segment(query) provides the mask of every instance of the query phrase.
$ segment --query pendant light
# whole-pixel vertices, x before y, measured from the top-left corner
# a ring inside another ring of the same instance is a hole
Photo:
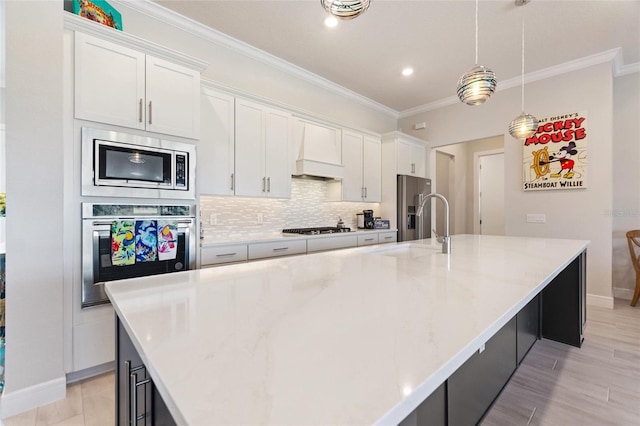
[[[321,4],[326,11],[338,18],[345,20],[353,19],[365,12],[369,8],[371,0],[320,0]]]
[[[475,21],[475,38],[476,42],[475,49],[475,66],[471,69],[462,75],[457,84],[457,94],[460,100],[468,105],[479,105],[485,102],[495,91],[497,83],[494,72],[487,68],[478,64],[478,0],[476,0]]]
[[[524,18],[523,14],[522,23],[522,69],[521,91],[522,113],[517,117],[513,119],[509,125],[509,132],[511,136],[517,139],[526,139],[532,136],[536,133],[538,126],[538,121],[536,117],[524,112],[524,37],[525,31]]]

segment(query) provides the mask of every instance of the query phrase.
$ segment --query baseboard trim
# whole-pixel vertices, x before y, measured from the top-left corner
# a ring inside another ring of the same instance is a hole
[[[74,383],[83,380],[109,372],[115,370],[115,361],[111,361],[100,365],[77,371],[69,373],[68,372],[66,376],[67,384]]]
[[[613,309],[614,305],[614,298],[611,296],[603,296],[591,294],[587,294],[587,299],[586,301],[588,305],[596,306],[606,308]]]
[[[629,301],[632,299],[634,291],[633,289],[621,288],[613,287],[613,297],[618,299],[629,300]]]
[[[21,413],[43,405],[51,403],[66,397],[66,378],[63,376],[55,379],[13,392],[8,392],[4,388],[0,401],[0,418],[4,419]]]

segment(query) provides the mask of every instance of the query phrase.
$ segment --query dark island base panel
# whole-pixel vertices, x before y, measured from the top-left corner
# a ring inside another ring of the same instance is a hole
[[[586,252],[585,251],[553,279],[554,280],[486,343],[483,351],[474,354],[406,418],[399,424],[403,426],[466,426],[478,424],[489,410],[536,341],[541,337],[567,344],[580,347],[583,341],[583,328],[586,317]]]
[[[139,426],[175,426],[176,424],[166,405],[157,391],[127,333],[116,315],[116,424],[120,426],[130,425]]]

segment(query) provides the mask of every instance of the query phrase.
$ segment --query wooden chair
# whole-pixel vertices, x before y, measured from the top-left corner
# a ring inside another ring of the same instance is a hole
[[[626,236],[628,241],[629,249],[636,275],[636,282],[634,294],[631,302],[631,306],[635,306],[638,301],[640,297],[640,255],[635,251],[640,249],[640,230],[627,231]]]

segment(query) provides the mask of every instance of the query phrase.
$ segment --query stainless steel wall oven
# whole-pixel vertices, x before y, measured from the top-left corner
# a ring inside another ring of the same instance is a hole
[[[82,203],[82,309],[109,302],[104,289],[104,282],[144,276],[177,272],[196,268],[196,245],[198,240],[196,230],[196,205],[112,204]],[[116,221],[168,221],[176,226],[176,241],[175,258],[168,260],[159,260],[140,262],[124,266],[120,265],[116,266],[112,260],[112,225]]]

